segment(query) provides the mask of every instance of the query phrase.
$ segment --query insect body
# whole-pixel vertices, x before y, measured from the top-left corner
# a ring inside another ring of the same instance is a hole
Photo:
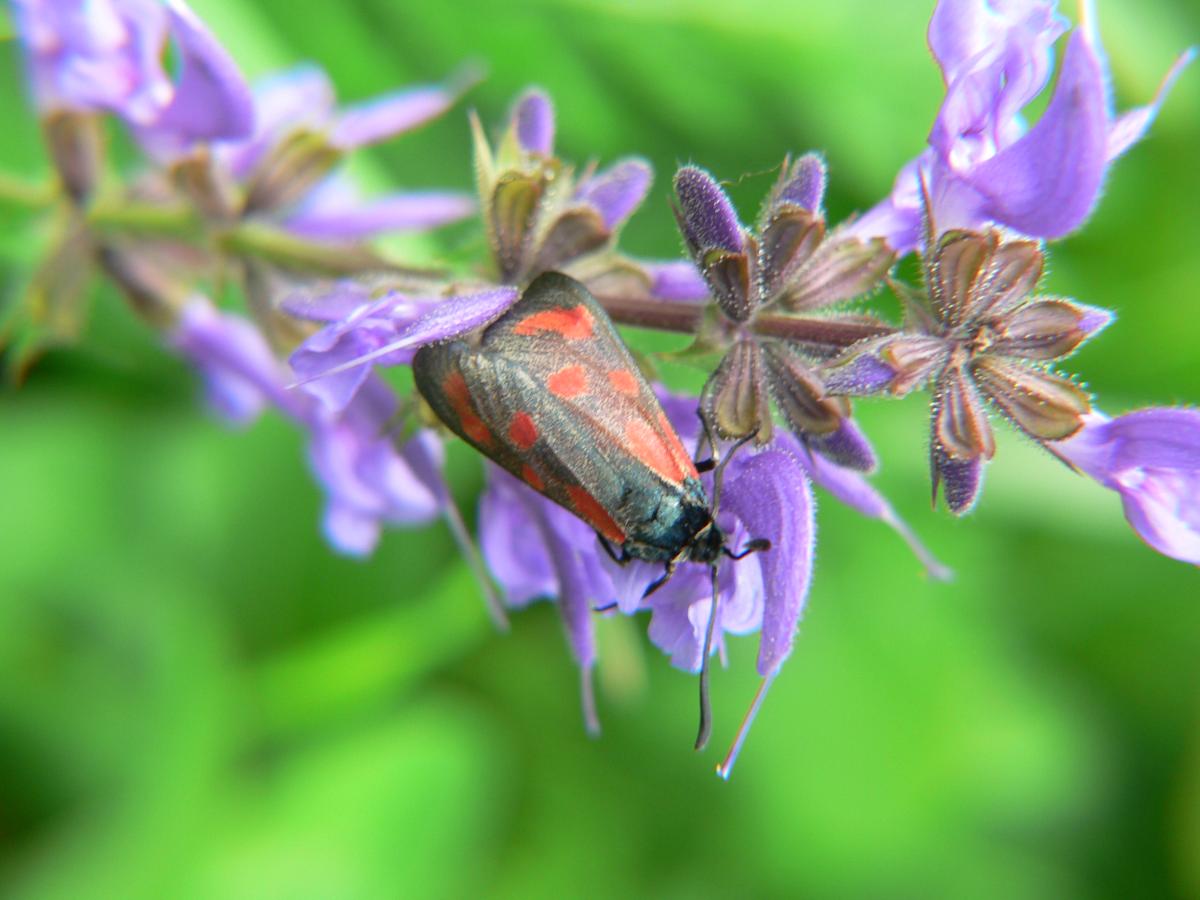
[[[678,564],[688,560],[710,565],[714,590],[701,667],[699,749],[706,744],[711,725],[707,685],[708,662],[718,608],[717,561],[722,554],[735,558],[770,547],[767,540],[754,540],[739,554],[730,553],[695,465],[602,307],[579,282],[553,271],[539,276],[505,314],[471,339],[421,347],[412,363],[417,388],[441,420],[466,441],[541,494],[563,506],[594,527],[610,551],[613,543],[623,550],[618,562],[634,559],[665,563],[666,572],[645,591],[648,595],[668,580]],[[714,469],[714,497],[719,495],[722,465]]]
[[[414,357],[413,370],[417,387],[441,420],[468,443],[542,494],[576,514],[628,557],[674,565],[687,559],[710,564],[721,554],[725,537],[716,525],[697,469],[603,309],[581,284],[559,272],[539,275],[516,304],[476,338],[423,347]]]

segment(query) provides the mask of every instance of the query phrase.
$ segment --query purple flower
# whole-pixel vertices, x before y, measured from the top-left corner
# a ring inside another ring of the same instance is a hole
[[[439,478],[430,482],[427,476],[441,469],[441,444],[431,432],[422,432],[398,449],[391,433],[399,403],[391,389],[376,377],[366,380],[349,405],[338,414],[318,407],[308,420],[311,437],[310,458],[314,469],[328,496],[323,531],[334,548],[349,555],[366,556],[376,547],[383,524],[411,525],[429,522],[440,514],[448,498]]]
[[[107,111],[117,114],[148,140],[182,142],[236,138],[249,134],[253,126],[249,89],[229,55],[182,0],[94,0],[84,3],[67,0],[14,0],[15,21],[26,51],[29,76],[35,102],[41,110]],[[178,55],[178,78],[173,82],[166,72],[164,54],[169,36]]]
[[[395,193],[364,201],[351,182],[335,169],[348,152],[404,133],[444,113],[456,99],[457,91],[439,86],[422,86],[393,92],[361,103],[338,107],[334,90],[324,71],[307,64],[260,81],[253,94],[258,115],[254,132],[242,141],[226,143],[217,148],[218,156],[234,180],[244,185],[246,213],[271,213],[286,229],[302,237],[320,240],[357,240],[390,231],[438,226],[466,217],[475,210],[469,195],[445,192]]]
[[[1148,408],[1110,419],[1097,412],[1088,417],[1083,428],[1069,439],[1046,445],[1063,460],[1106,487],[1120,494],[1129,525],[1154,549],[1167,556],[1200,566],[1200,409]]]
[[[592,610],[614,608],[626,613],[650,610],[650,639],[670,656],[673,664],[690,672],[700,669],[713,597],[708,566],[692,563],[681,563],[672,579],[649,597],[643,596],[648,585],[662,574],[661,567],[639,562],[618,566],[603,552],[593,530],[574,515],[502,471],[489,466],[489,485],[480,505],[480,537],[484,556],[511,606],[521,606],[541,596],[558,598],[574,654],[586,673],[596,660],[590,617]],[[808,590],[813,544],[812,504],[803,468],[789,452],[770,450],[734,460],[726,475],[726,506],[719,521],[735,551],[755,537],[772,540],[772,550],[721,563],[719,574],[719,615],[715,624],[713,650],[721,653],[725,634],[743,634],[762,630],[758,668],[764,674],[774,674],[788,654]],[[666,411],[681,426],[684,441],[697,436],[693,402],[667,397]]]
[[[172,346],[195,365],[204,379],[208,401],[214,409],[231,423],[245,425],[252,421],[268,406],[276,406],[294,419],[304,419],[308,414],[308,405],[303,397],[287,390],[287,370],[274,354],[259,330],[247,319],[221,312],[204,297],[195,296],[185,305],[169,340]]]
[[[421,345],[452,339],[496,320],[517,298],[516,288],[501,287],[458,296],[413,298],[392,291],[374,300],[363,285],[352,282],[341,282],[330,291],[315,298],[300,297],[284,302],[284,309],[296,316],[330,323],[303,342],[290,358],[291,366],[307,389],[335,411],[346,406],[367,378],[372,364],[391,365],[407,364]]]
[[[591,734],[599,731],[592,681],[596,653],[592,613],[595,608],[608,605],[613,594],[612,582],[599,558],[597,538],[591,528],[571,513],[538,494],[496,466],[488,466],[488,487],[480,501],[480,541],[485,561],[501,587],[508,606],[521,607],[539,598],[556,599],[572,651],[581,671],[581,694],[585,725]]]
[[[1090,2],[1083,5],[1084,24],[1069,36],[1053,94],[1043,114],[1029,129],[1020,114],[1047,86],[1053,66],[1053,43],[1068,29],[1051,0],[1014,0],[999,5],[982,0],[940,0],[929,26],[929,45],[941,69],[947,92],[929,136],[929,148],[902,169],[891,195],[853,224],[853,234],[884,236],[900,254],[918,245],[923,212],[923,182],[938,230],[1000,224],[1031,236],[1056,239],[1076,229],[1091,214],[1110,163],[1145,133],[1174,79],[1194,54],[1189,50],[1175,63],[1152,103],[1114,117],[1107,85],[1108,73]]]
[[[219,311],[203,298],[194,298],[183,310],[169,342],[202,372],[211,404],[227,419],[245,425],[266,407],[274,405],[309,432],[311,464],[328,498],[323,530],[333,547],[346,554],[363,556],[375,547],[383,524],[409,525],[429,521],[447,508],[449,498],[441,477],[441,446],[431,432],[422,432],[398,448],[392,432],[399,403],[392,392],[379,378],[364,378],[353,398],[340,409],[331,409],[303,392],[288,390],[289,373],[254,325],[247,320]]]
[[[490,146],[478,121],[473,119],[477,178],[482,216],[500,281],[513,284],[528,282],[543,272],[554,270],[572,271],[586,282],[585,272],[570,267],[583,264],[613,246],[618,230],[647,196],[653,172],[646,161],[629,157],[596,174],[589,169],[577,183],[572,168],[553,155],[555,125],[553,107],[546,93],[532,88],[519,97],[509,116],[506,132],[495,148]]]
[[[850,419],[850,403],[829,393],[817,370],[821,350],[759,332],[759,321],[794,320],[854,298],[879,286],[894,257],[881,239],[865,241],[836,230],[827,236],[821,205],[825,183],[825,166],[819,157],[810,153],[784,166],[764,205],[757,229],[744,229],[723,189],[709,173],[692,165],[681,168],[674,178],[677,219],[686,247],[724,319],[712,334],[724,340],[727,352],[701,391],[700,406],[706,421],[721,439],[753,438],[760,447],[770,441],[773,431],[771,400],[789,426],[807,445],[838,463],[867,472],[874,468],[877,460],[868,442]],[[656,282],[651,291],[681,298],[694,291],[688,271],[652,272]],[[820,322],[822,328],[853,321],[826,314]],[[852,324],[861,326],[864,317],[856,317]]]
[[[1035,442],[1060,441],[1080,429],[1091,405],[1089,395],[1072,381],[1048,369],[1050,364],[1066,357],[1111,322],[1109,312],[1058,298],[1033,295],[1044,268],[1044,252],[1035,240],[1004,240],[998,229],[982,233],[958,230],[945,233],[922,254],[925,295],[896,286],[906,303],[911,330],[860,343],[826,373],[827,383],[839,391],[872,393],[887,390],[898,396],[927,383],[932,385],[930,457],[935,496],[943,483],[948,507],[958,515],[969,511],[981,491],[984,464],[995,454],[995,439],[986,413],[989,407],[999,412]]]

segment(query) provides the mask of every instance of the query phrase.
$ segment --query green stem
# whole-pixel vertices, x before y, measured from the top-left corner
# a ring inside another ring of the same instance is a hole
[[[108,203],[101,201],[89,208],[86,214],[89,225],[99,231],[107,231],[189,239],[202,239],[204,223],[187,204],[166,205],[131,203]]]
[[[22,178],[6,172],[0,172],[0,202],[32,209],[38,209],[48,206],[54,201],[56,194],[53,184],[49,182],[33,183]]]

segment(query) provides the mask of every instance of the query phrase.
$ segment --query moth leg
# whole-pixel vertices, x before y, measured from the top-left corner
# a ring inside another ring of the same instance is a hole
[[[719,508],[725,470],[737,451],[751,439],[754,435],[747,435],[740,438],[732,444],[727,453],[719,460],[714,471],[712,513],[714,522]]]
[[[593,607],[592,612],[597,613],[606,613],[618,608],[619,604],[615,601],[601,606]]]
[[[721,548],[722,554],[731,559],[736,561],[754,553],[768,551],[771,547],[771,540],[764,538],[758,538],[750,540],[740,551],[735,553],[731,551],[726,547]]]
[[[672,560],[666,563],[664,574],[648,586],[643,594],[643,599],[647,598],[668,582],[674,574],[678,560]]]
[[[622,547],[619,557],[608,539],[597,531],[596,535],[601,545],[607,554],[613,561],[619,565],[627,565],[632,559],[626,548]]]

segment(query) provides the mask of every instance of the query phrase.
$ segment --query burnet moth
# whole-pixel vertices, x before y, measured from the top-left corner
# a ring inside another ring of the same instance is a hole
[[[664,583],[681,562],[694,561],[712,567],[713,598],[701,668],[698,750],[706,744],[712,726],[707,694],[708,662],[717,610],[717,563],[722,555],[735,558],[769,546],[766,540],[752,541],[740,554],[731,552],[715,519],[724,464],[706,460],[699,468],[714,468],[714,497],[711,506],[699,471],[602,307],[582,284],[565,275],[553,271],[537,277],[513,306],[490,326],[463,339],[421,347],[411,364],[418,390],[441,421],[473,447],[536,490],[591,525],[610,554],[619,562],[636,559],[665,564],[665,574],[647,589],[647,595]]]

